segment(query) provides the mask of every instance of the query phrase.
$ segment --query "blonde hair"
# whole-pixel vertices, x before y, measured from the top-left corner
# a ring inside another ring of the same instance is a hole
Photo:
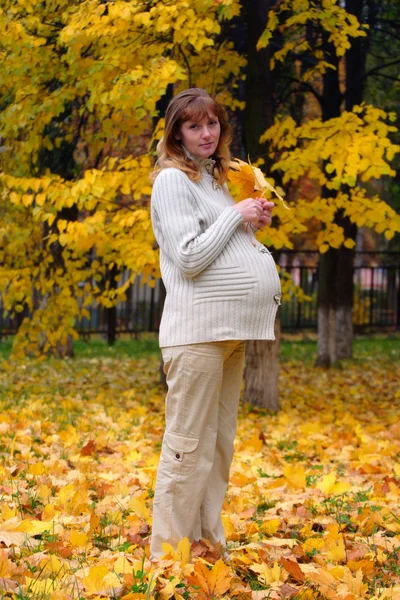
[[[231,157],[229,147],[232,140],[231,128],[228,122],[224,108],[213,99],[205,90],[197,88],[191,88],[181,92],[171,100],[166,111],[164,136],[157,145],[158,159],[151,178],[154,180],[162,169],[172,167],[180,169],[194,182],[200,181],[202,177],[202,171],[200,165],[194,160],[188,157],[181,143],[176,137],[182,124],[189,120],[199,121],[206,116],[215,115],[219,120],[221,131],[217,148],[212,157],[215,161],[213,177],[222,185],[226,182]]]

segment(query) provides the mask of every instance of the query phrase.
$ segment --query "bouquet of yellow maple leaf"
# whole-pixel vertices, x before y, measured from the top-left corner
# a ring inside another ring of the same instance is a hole
[[[230,169],[228,172],[228,179],[234,184],[239,186],[241,194],[241,199],[252,197],[263,197],[266,190],[272,191],[284,207],[289,210],[282,197],[277,191],[266,179],[260,168],[252,166],[250,162],[248,163],[239,159],[235,159],[230,162]]]

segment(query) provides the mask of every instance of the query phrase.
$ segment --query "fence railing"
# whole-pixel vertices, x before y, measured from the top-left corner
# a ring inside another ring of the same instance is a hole
[[[361,251],[355,253],[353,272],[354,291],[353,306],[353,322],[356,330],[372,328],[377,329],[400,329],[400,252],[373,252]],[[280,252],[278,262],[283,272],[288,272],[295,283],[301,287],[306,295],[312,299],[307,302],[299,302],[294,298],[282,304],[281,320],[283,329],[313,329],[317,327],[318,298],[318,253],[307,251],[300,252],[292,251]]]
[[[400,252],[356,252],[353,271],[354,289],[353,320],[356,330],[371,329],[400,330]],[[138,277],[126,293],[126,300],[112,309],[94,305],[89,310],[90,316],[77,322],[76,327],[82,339],[96,333],[112,339],[117,335],[127,333],[134,335],[143,332],[157,332],[160,323],[164,294],[162,282],[158,280],[154,289],[142,284]],[[283,303],[281,309],[281,322],[283,330],[317,329],[318,267],[318,252],[283,251],[277,255],[277,261],[282,271],[290,274],[295,284],[301,287],[310,300],[302,302],[293,297]],[[15,334],[23,315],[19,315],[18,319],[5,315],[0,296],[0,338]]]

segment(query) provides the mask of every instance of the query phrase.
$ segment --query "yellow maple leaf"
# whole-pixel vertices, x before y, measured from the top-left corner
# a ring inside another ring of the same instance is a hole
[[[63,587],[63,584],[62,580],[55,580],[52,578],[35,579],[26,577],[25,583],[26,589],[30,597],[48,597],[49,594],[53,593]]]
[[[105,587],[104,580],[106,576],[109,572],[109,569],[104,565],[90,567],[89,571],[87,576],[83,578],[83,583],[85,587],[87,593],[92,594],[103,592]]]
[[[254,191],[255,187],[255,178],[252,167],[240,160],[240,167],[235,166],[235,161],[230,162],[231,169],[228,173],[228,179],[235,185],[239,186],[241,193],[241,198],[246,198],[250,196]]]
[[[336,600],[338,596],[337,595],[337,588],[339,581],[331,573],[324,569],[320,569],[317,571],[308,573],[307,578],[317,585],[321,593],[331,600]]]
[[[6,521],[10,519],[12,519],[17,516],[17,510],[14,508],[10,508],[5,502],[1,508],[1,515],[3,520]]]
[[[276,519],[272,519],[263,523],[260,529],[261,532],[267,535],[274,535],[278,530],[280,525],[280,521],[277,517]]]
[[[142,560],[137,560],[129,561],[125,555],[119,555],[117,559],[113,565],[113,569],[115,573],[119,574],[123,574],[141,571],[143,564]]]
[[[286,573],[284,573],[277,562],[274,562],[273,567],[269,567],[266,563],[256,564],[249,567],[252,571],[258,574],[258,580],[261,584],[266,585],[273,584],[271,583],[282,581],[286,578]]]
[[[130,499],[129,503],[129,507],[133,512],[134,514],[148,522],[151,518],[150,510],[147,506],[145,500],[145,495],[140,497],[134,497]]]
[[[372,575],[374,572],[374,564],[373,560],[367,559],[362,559],[360,560],[350,560],[347,562],[347,566],[352,572],[356,572],[361,569],[364,575]]]
[[[244,450],[250,448],[254,450],[256,452],[261,452],[263,446],[263,442],[261,438],[260,437],[260,432],[256,430],[253,433],[251,438],[243,442],[241,446],[241,450]]]
[[[302,548],[305,553],[313,553],[316,551],[321,552],[321,551],[324,547],[324,540],[321,538],[312,537],[304,541],[302,545]]]
[[[55,508],[54,504],[47,504],[44,508],[42,514],[43,518],[44,518],[47,520],[53,519],[55,514]]]
[[[7,557],[7,553],[4,551],[0,551],[0,578],[7,578],[12,572],[13,568],[13,564]]]
[[[177,592],[176,587],[181,585],[181,581],[179,578],[175,577],[168,581],[164,587],[160,590],[160,596],[163,600],[167,600],[171,598],[176,598],[176,594]]]
[[[363,573],[361,569],[358,570],[354,576],[349,569],[346,569],[343,579],[343,583],[339,583],[337,590],[339,595],[344,597],[348,597],[350,596],[359,599],[365,598],[368,591],[368,585],[363,583]]]
[[[30,520],[28,519],[23,521],[16,527],[16,531],[26,533],[32,535],[36,535],[44,532],[45,531],[50,531],[53,529],[54,525],[53,521],[44,521]]]
[[[245,198],[253,196],[259,197],[260,194],[254,193],[262,191],[261,198],[266,190],[271,191],[279,200],[285,209],[290,210],[279,193],[266,179],[260,168],[253,166],[249,159],[249,164],[237,158],[230,162],[230,169],[228,173],[228,179],[236,185],[238,185],[241,191],[241,198]]]
[[[207,566],[207,565],[199,561],[195,565],[193,574],[187,577],[188,580],[191,585],[199,586],[207,598],[219,597],[226,593],[229,588],[232,577],[229,567],[220,559],[214,565],[210,571]]]
[[[339,531],[339,527],[336,523],[328,526],[328,534],[324,541],[325,543],[325,548],[324,550],[328,559],[333,562],[342,562],[346,560],[346,553],[344,541],[343,536]]]
[[[296,464],[292,465],[289,464],[284,467],[283,474],[289,485],[291,487],[295,489],[301,489],[306,487],[306,477],[304,467],[301,465]]]
[[[234,523],[231,517],[231,515],[227,514],[223,514],[221,518],[222,520],[223,526],[225,533],[226,539],[231,540],[235,540],[239,539],[240,535],[238,534]]]
[[[118,588],[121,587],[121,580],[116,573],[112,572],[108,572],[104,578],[103,583],[104,589],[108,591],[109,595],[114,588]]]
[[[30,465],[28,469],[28,472],[33,475],[41,475],[45,472],[45,468],[43,464],[44,463],[38,462]]]
[[[190,560],[190,552],[191,544],[188,538],[186,537],[179,541],[176,551],[171,544],[167,543],[162,543],[162,548],[164,555],[181,562],[182,566],[186,565]]]
[[[42,500],[47,501],[51,494],[51,488],[47,485],[42,485],[38,487],[38,495]]]
[[[71,533],[70,538],[70,542],[73,547],[82,547],[86,545],[88,540],[88,535],[84,532],[79,532],[75,530],[74,529]]]
[[[320,490],[326,495],[337,495],[345,493],[351,489],[351,485],[347,482],[336,482],[336,476],[333,472],[324,476],[321,481],[319,481],[315,486]]]

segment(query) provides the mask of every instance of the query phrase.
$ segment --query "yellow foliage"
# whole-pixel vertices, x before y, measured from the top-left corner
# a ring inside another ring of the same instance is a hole
[[[105,577],[109,574],[109,570],[107,566],[103,565],[89,567],[88,575],[83,578],[83,583],[88,594],[100,593],[104,591],[105,587],[104,581]]]
[[[79,532],[75,530],[71,532],[70,538],[70,542],[72,546],[77,547],[83,547],[87,544],[88,538],[87,534],[84,532]]]
[[[7,558],[7,554],[6,551],[2,550],[1,552],[0,550],[0,578],[5,578],[10,576],[14,567],[12,562]]]
[[[278,530],[281,524],[279,519],[274,519],[267,521],[263,522],[262,527],[261,525],[260,531],[266,535],[274,535]]]
[[[270,143],[271,158],[278,157],[271,171],[281,170],[284,183],[295,184],[305,177],[332,191],[332,197],[324,198],[317,196],[311,200],[299,198],[291,212],[284,214],[278,205],[275,211],[279,220],[279,225],[262,234],[263,238],[278,247],[286,246],[290,248],[290,236],[305,230],[305,225],[315,218],[323,225],[315,240],[320,252],[325,253],[330,247],[337,248],[343,245],[348,248],[354,248],[354,240],[345,238],[343,230],[334,220],[338,210],[353,223],[359,227],[366,226],[390,239],[400,231],[400,216],[383,200],[376,196],[369,197],[365,189],[358,186],[360,181],[364,182],[395,174],[389,163],[400,147],[392,142],[389,135],[397,129],[386,122],[391,120],[386,112],[369,105],[355,106],[352,112],[345,111],[338,117],[323,122],[319,119],[310,119],[298,126],[291,117],[277,118],[273,126],[266,131],[260,140]]]
[[[221,21],[239,14],[239,0],[205,0],[143,3],[138,0],[109,2],[71,0],[51,1],[36,6],[23,0],[18,0],[0,11],[2,38],[2,64],[0,86],[8,101],[0,111],[0,126],[4,152],[0,153],[0,187],[4,209],[0,218],[0,252],[2,267],[0,273],[0,292],[5,309],[14,314],[27,308],[32,314],[31,320],[25,319],[15,341],[15,355],[42,352],[63,355],[68,337],[76,337],[74,326],[77,317],[84,317],[94,301],[110,308],[121,298],[124,288],[107,289],[107,273],[112,269],[129,273],[125,289],[137,274],[145,273],[150,286],[160,276],[149,212],[150,180],[153,158],[145,151],[153,123],[158,117],[158,102],[169,86],[186,87],[189,75],[194,84],[210,88],[225,104],[234,108],[241,104],[232,97],[225,83],[229,78],[233,86],[241,77],[245,59],[239,56],[232,44],[219,39]],[[42,167],[40,161],[44,152],[50,162]],[[72,145],[71,156],[65,158],[63,152]],[[159,139],[161,127],[155,128],[154,139]],[[88,262],[89,255],[95,258],[96,267]],[[61,164],[57,164],[57,152],[62,155]],[[36,291],[36,301],[32,297],[32,288]]]
[[[336,482],[337,478],[334,473],[330,473],[322,478],[322,480],[317,483],[317,488],[321,490],[325,495],[339,495],[344,493],[348,491],[351,487],[349,483],[344,481],[340,482]]]
[[[295,489],[303,489],[306,485],[306,480],[305,471],[303,466],[297,464],[293,465],[287,464],[284,469],[283,472],[285,478],[288,482],[289,486]]]
[[[265,563],[258,564],[252,565],[248,568],[258,574],[258,581],[264,586],[279,582],[284,581],[286,573],[280,568],[276,561],[271,568]]]
[[[344,562],[346,559],[346,552],[344,543],[344,539],[339,531],[339,527],[336,523],[328,526],[328,534],[324,540],[325,544],[324,548],[328,561],[337,562]]]
[[[136,359],[104,358],[79,359],[73,363],[58,360],[16,363],[0,372],[0,436],[5,468],[1,485],[0,530],[0,584],[11,586],[23,569],[26,575],[18,584],[23,595],[64,600],[146,596],[144,589],[163,598],[184,598],[185,590],[199,598],[237,597],[237,593],[249,593],[249,572],[268,593],[283,596],[289,592],[311,598],[322,595],[333,600],[339,589],[342,597],[367,599],[369,583],[379,576],[382,600],[388,598],[394,581],[399,530],[398,517],[399,489],[397,458],[400,448],[398,392],[399,366],[394,360],[357,362],[341,370],[325,374],[299,362],[285,364],[281,374],[281,413],[272,415],[241,408],[238,425],[238,440],[222,517],[231,563],[223,564],[219,550],[204,542],[191,544],[186,538],[176,546],[165,546],[166,556],[158,562],[150,563],[148,541],[151,532],[154,486],[164,415],[164,400],[157,381],[158,357]],[[251,432],[264,432],[262,446],[247,444]],[[34,464],[46,467],[40,476],[28,472]],[[347,491],[336,487],[346,483]],[[374,418],[379,405],[379,419]]]
[[[178,542],[178,546],[176,550],[168,543],[162,543],[162,549],[166,557],[170,557],[175,560],[179,560],[183,566],[189,562],[190,558],[190,548],[191,544],[188,538],[184,538]]]
[[[276,62],[284,62],[290,52],[295,50],[297,54],[307,53],[316,60],[307,62],[308,67],[302,74],[302,78],[307,82],[315,73],[324,74],[328,68],[336,68],[330,63],[323,59],[324,55],[320,49],[320,43],[315,39],[313,46],[308,43],[305,25],[312,24],[314,31],[318,33],[321,38],[324,33],[330,43],[334,44],[337,57],[343,56],[351,46],[350,38],[363,37],[366,33],[355,16],[350,13],[336,0],[324,0],[321,4],[311,0],[285,0],[269,11],[267,26],[258,41],[257,46],[259,50],[268,46],[275,32],[279,31],[284,41],[283,47],[274,51],[271,61],[271,69],[275,67]],[[297,32],[294,40],[293,32]]]
[[[188,577],[188,581],[193,585],[198,586],[203,594],[203,598],[221,597],[230,587],[230,582],[232,578],[229,567],[221,560],[218,560],[210,570],[208,569],[206,565],[200,562],[196,563],[193,574]]]

